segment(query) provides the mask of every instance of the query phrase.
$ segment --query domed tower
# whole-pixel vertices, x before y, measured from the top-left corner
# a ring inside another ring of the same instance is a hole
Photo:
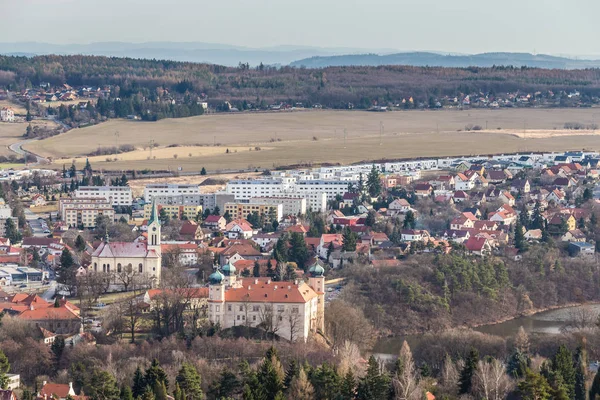
[[[222,266],[221,270],[224,276],[224,281],[225,285],[230,286],[234,286],[236,282],[236,269],[230,259],[226,264]]]
[[[225,295],[224,275],[216,268],[215,271],[208,277],[209,285],[209,296],[208,300],[209,306],[209,321],[215,324],[223,324],[224,321]]]
[[[317,260],[309,269],[308,272],[309,277],[308,284],[318,295],[317,316],[316,327],[322,331],[324,331],[324,304],[325,280],[324,276],[325,270]]]

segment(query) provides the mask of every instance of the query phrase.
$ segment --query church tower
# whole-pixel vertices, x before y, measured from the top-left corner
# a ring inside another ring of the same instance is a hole
[[[318,296],[317,313],[316,328],[324,332],[324,312],[325,300],[324,296],[325,288],[325,280],[324,276],[325,270],[317,260],[309,269],[309,274],[308,285],[316,292]]]
[[[148,221],[148,250],[155,250],[159,255],[161,250],[161,226],[156,202],[153,198],[152,203],[152,209],[150,217]]]

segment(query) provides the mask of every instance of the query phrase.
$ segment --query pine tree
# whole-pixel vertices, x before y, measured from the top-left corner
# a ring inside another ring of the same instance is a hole
[[[7,218],[5,224],[5,237],[9,239],[11,243],[11,245],[15,245],[21,241],[22,240],[22,236],[20,232],[18,230],[14,222],[11,218]]]
[[[116,380],[113,375],[103,370],[95,369],[92,375],[89,386],[90,398],[94,399],[111,400],[120,400],[120,392]]]
[[[351,369],[349,369],[344,378],[341,385],[341,391],[342,399],[347,400],[353,400],[356,395],[356,381],[353,374]]]
[[[232,396],[238,391],[240,386],[240,382],[234,373],[228,368],[224,368],[221,373],[218,381],[217,381],[211,386],[210,391],[211,396],[217,399],[234,397]]]
[[[352,252],[356,250],[357,242],[357,235],[349,228],[351,227],[345,227],[343,235],[343,239],[342,250],[349,252]]]
[[[178,383],[180,388],[185,392],[187,396],[193,399],[201,399],[203,395],[201,384],[201,378],[198,372],[194,366],[190,364],[184,363],[181,368],[176,378],[176,382]]]
[[[376,168],[374,164],[373,164],[372,168],[367,177],[367,182],[366,184],[368,192],[371,197],[378,197],[382,191],[382,187],[381,182],[379,176],[379,172]]]
[[[8,359],[2,350],[0,350],[0,388],[5,389],[8,383],[8,378],[6,374],[9,372],[10,368],[10,364]]]
[[[202,168],[200,174],[204,176],[205,174],[206,176],[207,172],[205,168],[203,166]]]
[[[564,382],[569,394],[569,398],[574,398],[575,394],[575,385],[576,375],[574,366],[572,353],[567,349],[565,345],[561,345],[554,356],[552,360],[552,370],[556,373],[560,374],[564,380]]]
[[[134,398],[138,399],[137,398],[142,396],[146,390],[146,386],[147,386],[144,376],[141,370],[140,366],[138,366],[134,374],[132,391]]]
[[[184,400],[186,399],[182,396],[184,395],[178,383],[176,383],[175,389],[173,393],[174,400]]]
[[[575,361],[576,359],[575,368],[575,400],[588,400],[588,390],[586,386],[586,373],[588,364],[587,357],[587,352],[583,346],[578,346],[576,353]]]
[[[523,226],[519,220],[518,220],[515,227],[515,231],[514,240],[515,246],[519,251],[523,252],[527,249],[527,244],[525,240],[523,230]]]
[[[132,393],[132,389],[128,386],[123,386],[121,390],[120,398],[123,400],[134,400],[133,394]]]
[[[525,400],[547,400],[552,398],[552,389],[545,377],[528,369],[524,380],[518,383],[518,389],[522,399]]]
[[[403,223],[403,228],[406,229],[415,229],[416,225],[416,219],[414,213],[414,212],[409,210],[405,215]]]
[[[385,374],[380,373],[380,369],[379,364],[375,357],[373,355],[369,358],[367,371],[365,377],[361,379],[358,385],[356,398],[359,400],[384,400],[388,398],[390,387],[389,389],[390,382],[389,377]]]
[[[304,269],[309,258],[309,252],[303,234],[296,232],[292,232],[290,239],[289,261],[295,262],[300,269]]]
[[[75,247],[77,250],[77,251],[81,252],[85,251],[87,246],[86,243],[85,239],[80,235],[78,235],[75,242]]]
[[[285,390],[289,389],[292,381],[298,374],[300,370],[300,369],[296,360],[292,359],[286,371],[285,377],[284,380],[284,387],[287,389]]]
[[[470,392],[472,387],[472,379],[475,372],[477,368],[477,364],[479,360],[479,353],[475,348],[471,348],[471,349],[465,361],[465,365],[460,373],[459,384],[459,394],[466,394]]]
[[[65,341],[63,337],[61,336],[57,336],[51,346],[51,350],[54,356],[55,365],[59,365],[58,364],[62,356],[65,346]]]
[[[269,350],[264,360],[260,367],[257,375],[258,381],[268,399],[276,397],[278,393],[283,390],[283,374],[277,369],[277,365],[279,362],[276,356],[274,355],[269,356],[271,352]]]
[[[164,383],[166,387],[169,384],[167,376],[165,372],[161,367],[156,357],[152,362],[151,366],[147,369],[145,373],[144,380],[146,385],[151,387],[154,392],[158,388],[160,389],[161,384]]]
[[[253,276],[256,277],[260,277],[260,265],[258,261],[255,261],[253,268]]]

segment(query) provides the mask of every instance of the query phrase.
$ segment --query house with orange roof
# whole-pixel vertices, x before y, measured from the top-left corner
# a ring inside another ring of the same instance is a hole
[[[209,288],[204,287],[198,288],[187,288],[165,289],[160,289],[156,288],[147,290],[144,294],[143,298],[143,302],[149,305],[150,310],[160,306],[161,302],[168,301],[172,298],[177,298],[187,309],[194,310],[200,310],[206,307],[209,292]]]
[[[11,297],[5,298],[0,301],[0,308],[5,314],[27,322],[36,327],[45,329],[56,334],[69,334],[79,331],[81,324],[79,308],[66,300],[60,300],[57,304],[48,302],[34,294],[19,293]]]
[[[219,255],[220,262],[223,264],[228,261],[234,263],[239,260],[258,260],[263,258],[263,254],[253,245],[251,241],[231,241],[226,247]]]
[[[79,396],[75,393],[72,382],[69,382],[69,384],[59,384],[43,381],[42,387],[37,395],[37,399],[44,399],[66,400],[67,398],[71,398],[74,400],[87,400],[87,396]]]
[[[247,220],[243,219],[236,219],[227,224],[225,228],[225,232],[226,236],[230,239],[250,239],[255,231],[252,226]]]
[[[282,281],[273,281],[269,278],[239,278],[236,267],[229,263],[222,266],[209,276],[208,316],[210,322],[225,329],[241,326],[260,329],[290,341],[306,341],[310,335],[324,329],[324,293],[325,289],[324,268],[317,263],[311,266],[308,271],[308,280]]]
[[[319,244],[317,248],[317,253],[320,258],[325,259],[327,258],[327,255],[330,244],[334,244],[333,245],[334,250],[342,247],[343,243],[343,234],[322,234]]]

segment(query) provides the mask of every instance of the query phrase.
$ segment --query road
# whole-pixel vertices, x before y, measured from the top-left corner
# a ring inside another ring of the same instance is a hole
[[[30,140],[25,140],[14,143],[10,145],[8,149],[21,156],[30,156],[35,157],[36,161],[34,165],[41,164],[46,164],[50,162],[49,160],[23,149],[22,146],[32,141],[38,139],[28,139]]]
[[[24,213],[27,221],[32,231],[34,237],[45,237],[49,234],[43,232],[48,229],[47,225],[43,226],[46,224],[46,221],[38,218],[40,217],[29,209],[24,207]]]

